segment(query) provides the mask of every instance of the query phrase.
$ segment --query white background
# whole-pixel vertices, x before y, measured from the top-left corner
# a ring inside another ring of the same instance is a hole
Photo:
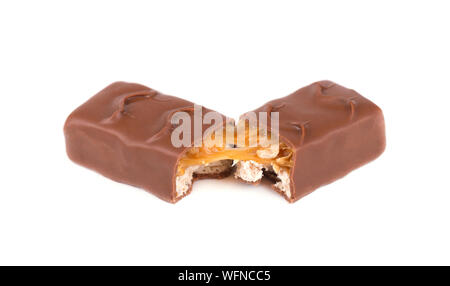
[[[0,264],[37,265],[119,264],[134,265],[210,264],[307,265],[450,264],[449,106],[450,74],[450,9],[448,1],[310,1],[306,3],[294,1],[2,1],[0,5],[0,125],[2,134],[0,144]],[[240,184],[233,180],[196,182],[192,194],[175,205],[167,203],[142,190],[114,182],[71,162],[66,155],[62,125],[70,112],[111,82],[121,80],[142,83],[165,93],[185,98],[233,117],[323,78],[356,90],[379,105],[384,110],[387,132],[387,149],[381,157],[336,182],[321,188],[292,205],[270,189]]]

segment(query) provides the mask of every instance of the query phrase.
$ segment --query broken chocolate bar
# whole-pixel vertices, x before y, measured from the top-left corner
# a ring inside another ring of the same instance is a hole
[[[115,180],[143,188],[170,202],[175,202],[190,193],[194,179],[212,177],[219,178],[233,174],[237,178],[248,183],[259,183],[264,176],[271,181],[275,190],[292,203],[322,185],[332,182],[380,155],[385,147],[384,123],[383,114],[377,106],[354,91],[328,81],[321,81],[301,89],[288,96],[269,102],[257,109],[242,116],[236,127],[231,119],[202,107],[200,114],[196,113],[196,105],[186,100],[162,94],[141,85],[126,83],[115,83],[103,90],[73,112],[66,121],[65,130],[67,150],[70,158],[76,162],[93,169]],[[256,126],[249,123],[249,117],[257,113]],[[187,132],[179,132],[180,122],[189,127]],[[182,134],[183,142],[173,143]],[[173,119],[182,112],[180,120]],[[209,137],[205,129],[214,134]],[[261,140],[265,135],[270,141]],[[197,131],[199,121],[201,132]]]
[[[194,112],[194,104],[188,101],[176,97],[165,95],[142,85],[123,82],[116,82],[105,88],[74,111],[67,119],[64,128],[68,156],[75,162],[94,170],[113,180],[140,187],[167,201],[174,202],[180,199],[190,191],[193,179],[210,177],[219,178],[227,176],[232,172],[232,160],[224,160],[203,166],[190,174],[189,181],[177,178],[177,163],[179,159],[188,148],[183,146],[175,147],[171,141],[171,136],[176,127],[172,120],[175,113],[180,112],[188,115],[193,126],[196,120]],[[209,128],[215,124],[206,124],[200,119],[202,129]],[[200,109],[206,114],[211,110],[204,108]],[[196,141],[192,133],[191,140]]]
[[[385,150],[385,130],[383,114],[379,107],[353,90],[342,87],[330,81],[320,81],[299,90],[288,96],[268,102],[253,112],[265,111],[269,113],[275,111],[279,111],[279,129],[280,141],[287,145],[292,154],[292,163],[289,167],[273,168],[279,180],[274,184],[274,188],[292,202],[297,200],[323,185],[330,183],[355,169],[379,156]],[[266,168],[258,164],[257,168]]]

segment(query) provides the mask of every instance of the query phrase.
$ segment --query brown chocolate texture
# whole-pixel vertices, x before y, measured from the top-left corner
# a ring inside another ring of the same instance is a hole
[[[122,82],[116,82],[105,88],[74,111],[67,119],[64,128],[68,156],[75,162],[96,171],[113,180],[142,188],[167,201],[174,202],[178,199],[175,195],[175,184],[176,166],[178,159],[186,149],[186,147],[175,148],[171,142],[171,133],[175,128],[170,121],[172,114],[179,111],[189,112],[193,126],[193,103],[176,97],[165,95],[142,85]],[[203,108],[204,114],[211,110]],[[203,125],[204,129],[210,126]]]
[[[291,196],[288,200],[293,202],[313,191],[323,185],[330,183],[379,156],[385,150],[385,128],[383,114],[379,107],[353,90],[345,88],[330,81],[320,81],[300,89],[290,95],[269,102],[254,111],[279,112],[279,128],[280,140],[292,147],[294,164],[290,172],[290,188],[292,192]]]
[[[74,111],[68,118],[64,127],[68,155],[74,162],[94,170],[114,180],[142,188],[169,202],[175,202],[190,192],[191,188],[181,196],[177,195],[177,163],[186,151],[187,147],[174,147],[171,142],[171,133],[175,127],[170,121],[172,115],[178,111],[186,111],[194,122],[193,103],[176,97],[165,95],[142,85],[122,82],[116,82],[105,88]],[[293,166],[288,173],[289,193],[274,187],[290,202],[295,201],[319,187],[343,176],[352,170],[374,159],[382,153],[385,147],[384,121],[382,111],[374,104],[354,91],[343,87],[329,81],[321,81],[303,88],[288,96],[271,101],[253,111],[279,112],[279,127],[280,141],[288,145],[293,151]],[[232,170],[226,163],[225,169],[221,167],[212,173],[202,172],[193,175],[193,179],[208,177],[223,177],[229,175]],[[275,182],[280,181],[272,171],[263,170]],[[203,131],[210,126],[203,125]],[[209,109],[203,108],[205,114]]]

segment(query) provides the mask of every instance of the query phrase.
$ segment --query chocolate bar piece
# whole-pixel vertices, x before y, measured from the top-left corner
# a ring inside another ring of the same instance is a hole
[[[94,170],[116,181],[140,187],[169,202],[174,202],[189,193],[193,179],[211,177],[218,178],[230,175],[232,168],[232,160],[223,160],[209,165],[190,173],[189,181],[177,179],[177,163],[179,158],[187,150],[186,146],[175,147],[172,143],[171,138],[172,133],[176,126],[171,121],[173,115],[178,112],[183,112],[190,116],[192,129],[195,121],[193,103],[176,97],[165,95],[142,85],[122,82],[116,82],[105,88],[74,111],[67,119],[64,128],[68,156],[75,162]],[[206,124],[201,120],[202,129],[209,128],[215,124]],[[211,110],[202,107],[202,117]],[[195,134],[191,134],[192,142],[196,141]]]
[[[273,179],[275,174],[274,188],[283,195],[288,201],[293,202],[306,195],[321,186],[332,182],[368,162],[378,157],[385,149],[385,128],[383,114],[379,107],[353,90],[338,85],[330,81],[320,81],[300,89],[292,94],[269,102],[254,111],[271,113],[275,111],[279,113],[279,139],[292,154],[290,167],[281,167],[274,165],[272,168],[256,164],[256,168],[263,168],[263,172],[269,171],[267,175]]]

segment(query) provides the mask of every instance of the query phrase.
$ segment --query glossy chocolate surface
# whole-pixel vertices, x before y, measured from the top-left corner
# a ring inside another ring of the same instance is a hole
[[[385,130],[383,114],[379,107],[353,90],[345,88],[330,81],[320,81],[300,89],[290,95],[269,102],[254,111],[279,112],[279,128],[280,140],[288,144],[294,151],[294,165],[290,172],[292,196],[289,200],[295,201],[321,186],[329,183],[345,175],[354,169],[378,157],[385,150]]]
[[[186,111],[191,117],[191,124],[194,125],[193,103],[176,97],[165,95],[142,85],[123,82],[117,82],[110,85],[91,98],[73,112],[66,121],[64,128],[68,156],[75,162],[98,172],[114,180],[142,188],[169,202],[176,202],[175,187],[176,165],[179,158],[187,148],[183,147],[175,148],[171,142],[171,134],[175,127],[170,121],[172,114],[178,111]],[[210,110],[203,107],[203,115]],[[203,125],[204,130],[210,125]]]

